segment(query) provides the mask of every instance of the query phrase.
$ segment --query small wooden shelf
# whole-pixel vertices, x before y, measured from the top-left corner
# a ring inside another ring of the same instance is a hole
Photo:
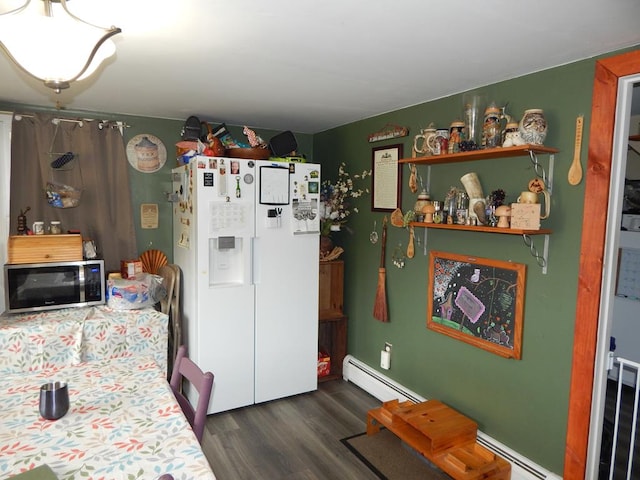
[[[484,226],[459,225],[455,224],[442,224],[418,222],[411,222],[410,225],[415,227],[426,228],[430,228],[450,230],[455,230],[470,231],[499,234],[520,235],[547,235],[552,233],[552,230],[548,229],[530,230],[503,228]]]
[[[630,141],[640,141],[640,134],[636,134],[638,135],[631,135],[629,138]]]
[[[327,350],[331,362],[329,375],[318,377],[319,382],[342,378],[342,364],[347,352],[347,331],[348,317],[344,315],[343,310],[344,263],[341,259],[327,262],[320,262],[319,271],[319,337],[319,346]]]
[[[342,378],[343,362],[346,355],[347,333],[347,329],[348,317],[343,315],[338,317],[326,318],[319,319],[319,338],[320,344],[328,348],[331,360],[330,371],[329,375],[318,377],[318,382],[333,380]]]
[[[435,164],[452,163],[514,157],[525,156],[529,156],[531,152],[535,154],[554,154],[560,151],[554,148],[527,144],[528,145],[477,150],[450,154],[446,154],[422,157],[400,159],[398,163],[410,163],[434,165]]]

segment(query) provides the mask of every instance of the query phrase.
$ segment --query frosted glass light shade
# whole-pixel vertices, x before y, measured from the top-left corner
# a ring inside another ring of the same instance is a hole
[[[42,81],[48,86],[58,91],[68,87],[70,82],[90,76],[104,60],[115,53],[115,45],[109,38],[122,30],[116,28],[104,29],[84,22],[69,15],[65,10],[59,9],[54,16],[34,15],[28,8],[21,12],[0,16],[0,43],[13,61],[22,69],[32,76]]]

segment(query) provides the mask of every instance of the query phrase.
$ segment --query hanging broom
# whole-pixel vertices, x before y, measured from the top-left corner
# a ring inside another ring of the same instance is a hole
[[[385,254],[387,234],[387,217],[385,216],[383,220],[383,225],[381,247],[381,257],[380,266],[378,270],[378,282],[373,313],[374,318],[382,322],[388,322],[388,313],[386,295],[386,285]]]

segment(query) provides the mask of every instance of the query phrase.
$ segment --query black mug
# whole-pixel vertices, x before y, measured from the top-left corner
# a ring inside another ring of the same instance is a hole
[[[69,408],[69,400],[68,387],[66,382],[62,382],[56,381],[43,384],[40,389],[39,412],[42,417],[49,420],[57,420],[66,414]]]

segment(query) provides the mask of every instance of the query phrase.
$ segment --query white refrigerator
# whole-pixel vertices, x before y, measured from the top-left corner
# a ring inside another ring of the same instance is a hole
[[[215,373],[214,385],[208,412],[215,413],[314,390],[317,386],[319,216],[320,166],[315,164],[243,160],[202,156],[194,158],[189,164],[173,170],[174,210],[174,261],[183,271],[183,326],[190,357],[204,370]]]

